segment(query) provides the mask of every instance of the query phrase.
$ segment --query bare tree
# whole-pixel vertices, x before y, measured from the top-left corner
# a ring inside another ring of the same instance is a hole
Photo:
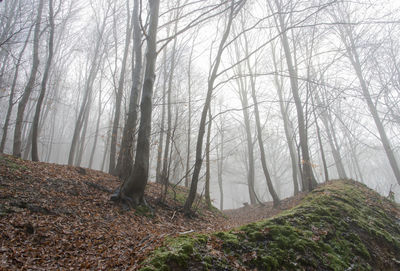
[[[25,110],[28,100],[34,87],[39,66],[40,62],[39,57],[39,45],[41,22],[42,18],[42,13],[44,4],[44,0],[39,0],[38,10],[35,23],[33,41],[33,58],[31,71],[29,79],[26,86],[22,97],[18,105],[18,109],[15,127],[14,134],[13,151],[13,155],[20,157],[21,155],[21,147],[22,127]]]
[[[128,57],[130,42],[132,33],[133,21],[132,22],[129,10],[129,1],[126,2],[128,12],[126,25],[125,42],[122,61],[121,66],[120,76],[118,82],[118,87],[116,93],[116,101],[114,119],[111,137],[110,156],[109,172],[115,175],[118,172],[115,172],[115,161],[117,144],[119,124],[120,120],[121,108],[122,98],[124,86],[126,69]],[[114,15],[114,25],[116,22],[115,13]],[[132,16],[132,20],[134,20],[134,16]]]
[[[126,205],[131,206],[142,204],[146,204],[144,193],[148,180],[150,146],[152,107],[153,88],[155,79],[155,67],[157,56],[157,34],[160,0],[150,0],[149,5],[150,15],[149,28],[147,36],[146,68],[144,76],[141,105],[141,116],[138,135],[135,162],[132,172],[127,181],[123,183],[117,197],[113,197],[113,200],[122,200]]]
[[[54,35],[55,31],[54,14],[53,0],[49,0],[49,32],[48,51],[48,55],[44,73],[41,84],[41,89],[37,104],[32,126],[32,148],[31,153],[32,157],[32,161],[39,161],[38,148],[38,133],[39,119],[43,101],[46,93],[46,89],[50,71],[51,66],[54,53]]]
[[[213,89],[214,89],[214,84],[217,77],[218,70],[221,60],[222,54],[225,48],[225,44],[229,36],[233,19],[235,15],[238,5],[240,8],[240,0],[237,4],[235,0],[232,0],[230,4],[230,10],[229,14],[222,38],[219,45],[215,60],[213,64],[212,71],[209,77],[207,93],[201,116],[197,140],[196,147],[196,157],[190,190],[190,191],[185,203],[184,208],[185,213],[190,214],[192,205],[194,201],[196,194],[198,181],[203,160],[202,150],[203,146],[203,142],[205,131],[206,119],[211,102]]]

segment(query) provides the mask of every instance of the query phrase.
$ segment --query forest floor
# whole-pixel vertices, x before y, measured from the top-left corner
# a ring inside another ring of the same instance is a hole
[[[150,182],[146,191],[146,199],[154,209],[154,213],[141,209],[126,212],[119,206],[109,200],[111,194],[120,184],[118,179],[106,173],[84,168],[28,161],[0,154],[0,270],[25,269],[124,269],[128,267],[133,270],[137,269],[150,252],[161,245],[166,237],[174,237],[188,232],[205,233],[231,229],[233,227],[274,215],[280,211],[273,208],[271,204],[244,207],[240,209],[227,211],[225,215],[217,210],[207,210],[204,201],[197,199],[194,205],[197,209],[197,216],[193,218],[185,217],[181,208],[185,198],[185,188],[177,187],[174,192],[170,188],[165,204],[158,204],[160,186]],[[283,202],[283,210],[297,204],[301,196]]]
[[[153,213],[146,208],[125,211],[118,205],[110,201],[110,196],[120,184],[118,179],[103,172],[77,167],[27,161],[10,156],[0,154],[0,270],[58,270],[62,269],[83,270],[165,270],[283,270],[374,270],[400,270],[400,210],[399,206],[380,196],[375,192],[353,181],[336,181],[320,187],[308,195],[302,194],[283,200],[279,208],[273,208],[272,203],[245,206],[238,209],[221,212],[216,209],[208,210],[202,198],[196,198],[194,205],[197,215],[191,218],[184,217],[182,208],[187,192],[186,188],[178,187],[169,189],[165,203],[159,204],[160,185],[149,183],[146,192],[146,199],[153,209]]]

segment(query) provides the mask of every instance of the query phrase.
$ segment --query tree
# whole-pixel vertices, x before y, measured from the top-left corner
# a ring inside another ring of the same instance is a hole
[[[340,5],[343,9],[338,10],[338,14],[332,13],[332,17],[337,25],[338,33],[347,53],[346,56],[349,60],[357,76],[361,89],[363,97],[371,114],[377,129],[385,152],[398,184],[400,184],[400,170],[397,162],[389,139],[387,135],[377,109],[372,99],[368,84],[365,78],[362,66],[362,61],[360,60],[359,51],[355,38],[356,30],[352,23],[348,20],[350,16],[344,6]]]
[[[48,56],[41,84],[41,89],[37,104],[36,103],[36,108],[32,126],[32,148],[31,153],[32,157],[32,161],[39,161],[38,148],[38,143],[37,145],[38,137],[38,133],[39,119],[43,101],[46,93],[46,89],[48,80],[53,57],[54,53],[54,36],[55,30],[54,15],[53,0],[49,0],[49,31],[48,52]]]
[[[186,214],[190,214],[192,205],[194,201],[196,195],[198,182],[201,168],[203,160],[202,152],[206,121],[208,110],[210,106],[212,97],[212,93],[214,88],[214,84],[217,77],[218,70],[221,60],[222,54],[225,48],[225,44],[229,36],[234,16],[237,10],[240,5],[240,0],[237,4],[235,0],[232,0],[230,4],[230,9],[229,14],[222,38],[220,42],[219,46],[208,82],[208,86],[207,93],[201,116],[196,146],[196,157],[189,194],[185,202],[184,206],[184,210]]]
[[[107,23],[108,16],[110,9],[110,5],[107,5],[103,18],[100,24],[101,25],[97,25],[94,51],[89,62],[90,62],[90,66],[87,77],[85,82],[83,98],[81,104],[75,126],[68,159],[68,165],[72,165],[74,161],[76,153],[76,150],[79,138],[80,137],[83,125],[87,119],[89,111],[89,106],[91,102],[91,98],[93,89],[93,85],[100,67],[102,61],[101,60],[102,55],[101,51],[103,39]]]
[[[278,29],[280,34],[280,38],[284,51],[285,57],[290,79],[290,83],[296,109],[297,113],[298,127],[300,141],[300,145],[302,156],[302,162],[304,181],[303,189],[307,191],[313,190],[317,183],[312,170],[307,134],[307,129],[305,120],[305,116],[303,108],[303,104],[299,93],[298,78],[297,72],[293,63],[293,56],[292,56],[288,37],[287,32],[287,27],[284,15],[285,13],[282,9],[281,3],[277,0],[274,1],[277,9],[277,15],[275,16],[276,26]],[[270,7],[274,13],[274,10],[272,9],[272,5],[270,2]]]
[[[27,37],[21,50],[17,58],[17,62],[15,66],[15,71],[10,91],[9,101],[8,105],[8,109],[5,117],[5,121],[3,127],[3,133],[0,145],[0,153],[3,153],[5,145],[7,138],[9,124],[13,107],[15,102],[14,103],[14,98],[16,90],[16,86],[20,68],[23,56],[29,40],[32,31],[33,25],[29,30]]]
[[[139,0],[134,0],[134,4],[132,17],[133,23],[133,49],[132,56],[133,54],[132,67],[132,83],[129,104],[128,114],[124,128],[121,143],[121,147],[116,168],[116,173],[122,180],[126,181],[131,172],[133,163],[133,146],[137,120],[138,116],[137,112],[139,95],[141,83],[142,61],[142,47],[141,49],[142,33],[140,28],[139,13]]]
[[[142,94],[142,98],[140,108],[141,112],[141,116],[138,135],[135,161],[132,172],[129,177],[128,180],[123,183],[117,195],[111,199],[116,200],[122,200],[123,204],[132,207],[139,204],[146,204],[144,193],[148,180],[150,146],[150,142],[153,88],[155,79],[155,67],[157,56],[157,34],[160,0],[149,0],[149,7],[150,13],[148,33],[146,37],[147,41],[146,64]]]
[[[128,13],[126,27],[125,42],[122,61],[121,66],[120,76],[118,81],[118,85],[116,93],[116,101],[114,119],[111,137],[110,156],[109,173],[116,175],[115,164],[118,133],[120,119],[122,98],[124,86],[126,69],[130,44],[132,29],[133,22],[131,21],[131,17],[129,11],[129,1],[127,1],[127,7]],[[116,19],[114,16],[114,24],[116,24]],[[134,16],[132,16],[132,20],[135,20]],[[117,44],[117,40],[115,43]]]
[[[40,30],[41,26],[42,14],[44,4],[44,0],[39,0],[38,10],[35,22],[34,34],[33,39],[33,57],[32,66],[29,78],[22,97],[18,105],[18,109],[15,127],[14,134],[13,151],[13,155],[21,158],[21,147],[22,127],[25,109],[29,98],[34,87],[39,66],[40,62],[39,57],[39,50]]]

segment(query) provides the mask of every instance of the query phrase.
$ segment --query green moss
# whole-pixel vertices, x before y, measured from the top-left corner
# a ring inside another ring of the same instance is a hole
[[[141,269],[142,271],[159,270],[174,270],[179,268],[183,269],[187,268],[190,260],[196,258],[196,256],[199,256],[197,247],[205,242],[205,236],[203,235],[195,236],[197,235],[186,235],[174,238],[168,239],[165,242],[164,246],[154,251],[149,259],[145,261],[146,266]]]
[[[162,268],[171,268],[171,261],[175,261],[175,266],[190,269],[190,266],[201,266],[205,270],[236,270],[239,263],[244,269],[273,270],[305,270],[309,269],[330,270],[374,270],[395,270],[393,259],[399,260],[400,250],[400,228],[395,215],[391,213],[392,208],[398,208],[397,206],[366,187],[353,181],[336,181],[315,190],[306,197],[299,206],[284,212],[271,219],[249,224],[232,231],[215,233],[216,241],[206,236],[188,236],[184,239],[178,238],[172,242],[176,245],[168,244],[158,252],[152,253],[159,259],[155,270],[162,270]],[[213,254],[207,250],[210,246],[214,248]],[[377,250],[383,251],[387,254],[374,252]]]

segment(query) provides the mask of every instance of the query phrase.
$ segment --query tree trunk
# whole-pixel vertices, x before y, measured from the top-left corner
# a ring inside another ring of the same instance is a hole
[[[32,157],[32,161],[39,161],[38,148],[38,133],[39,119],[43,101],[46,93],[46,88],[49,75],[54,52],[53,46],[54,42],[54,34],[55,30],[54,17],[53,4],[53,0],[49,0],[49,24],[50,28],[48,47],[48,57],[45,68],[41,84],[41,89],[36,108],[32,126],[32,148],[31,153]]]
[[[279,206],[280,202],[280,200],[273,186],[272,180],[267,166],[263,140],[262,135],[261,123],[259,115],[258,103],[255,91],[255,86],[254,77],[253,79],[251,75],[252,95],[252,97],[254,105],[254,113],[256,121],[257,137],[259,145],[260,152],[260,156],[263,170],[266,180],[268,189],[272,197],[274,206]]]
[[[13,152],[13,156],[21,157],[21,137],[22,127],[25,109],[35,83],[37,73],[40,62],[39,57],[39,48],[40,30],[42,13],[44,4],[44,0],[39,0],[38,11],[35,23],[33,42],[33,59],[31,71],[29,79],[21,99],[18,105],[18,109],[14,133]]]
[[[220,144],[217,145],[217,156],[218,178],[218,182],[220,194],[220,209],[222,212],[224,205],[224,200],[223,181],[222,175],[223,171],[224,151],[224,131],[223,122],[221,119],[220,127],[220,131],[221,137]],[[219,147],[220,145],[220,149],[219,151]]]
[[[163,178],[162,167],[163,163],[162,158],[164,142],[164,138],[165,128],[164,130],[165,116],[166,99],[167,89],[167,66],[166,55],[167,51],[165,49],[163,53],[164,72],[164,76],[163,89],[162,96],[161,115],[160,132],[158,144],[157,160],[156,171],[156,183],[162,183]]]
[[[288,39],[287,35],[287,31],[284,18],[282,14],[282,10],[279,2],[276,0],[275,1],[278,11],[278,15],[277,26],[281,33],[280,37],[284,51],[286,60],[287,67],[289,72],[291,89],[295,104],[297,113],[298,121],[298,126],[300,142],[300,145],[302,156],[303,176],[306,187],[302,187],[307,191],[310,191],[314,189],[317,183],[313,173],[309,151],[307,133],[307,128],[305,123],[305,119],[302,102],[299,93],[298,83],[298,79],[297,73],[294,67]]]
[[[99,133],[99,129],[102,112],[102,106],[101,97],[102,93],[101,90],[101,86],[100,84],[99,93],[98,106],[99,108],[97,120],[96,125],[94,141],[90,156],[88,167],[88,168],[92,168],[93,161],[95,152],[96,150]]]
[[[8,105],[7,114],[6,112],[5,122],[3,126],[3,133],[0,145],[0,153],[3,153],[7,137],[9,123],[11,116],[12,110],[14,105],[14,101],[13,101],[15,93],[16,85],[18,77],[20,67],[23,55],[28,44],[29,39],[32,31],[33,25],[29,30],[28,34],[22,49],[21,50],[19,56],[18,54],[17,62],[15,67],[15,71],[10,91],[10,95]]]
[[[192,112],[191,85],[191,72],[193,53],[194,47],[194,43],[195,39],[193,39],[193,44],[192,42],[191,50],[188,62],[188,69],[187,73],[188,79],[188,113],[187,134],[187,147],[186,160],[186,164],[185,187],[189,187],[190,164],[190,160],[191,154],[190,156],[191,148],[191,132]]]
[[[106,25],[107,17],[107,13],[103,19],[102,24],[100,28],[99,35],[95,47],[94,55],[91,60],[91,64],[88,77],[86,80],[85,85],[84,91],[85,91],[78,116],[75,126],[72,140],[69,155],[68,161],[68,165],[73,165],[76,149],[83,124],[87,105],[89,103],[88,99],[93,89],[93,85],[99,69],[100,63],[99,56],[102,39]]]
[[[132,75],[133,81],[131,89],[128,116],[124,128],[121,143],[121,148],[117,165],[117,174],[123,181],[127,180],[132,170],[133,160],[133,147],[138,114],[137,110],[138,104],[139,94],[141,83],[142,61],[142,55],[141,42],[142,36],[140,28],[139,15],[139,0],[134,0],[133,15],[132,14],[133,26],[133,50],[132,55],[134,56],[134,60],[132,63]]]
[[[121,111],[121,106],[124,86],[126,69],[129,49],[131,37],[132,29],[132,25],[134,20],[134,16],[132,16],[132,22],[128,11],[127,21],[127,25],[124,50],[123,57],[121,65],[121,69],[116,97],[116,104],[112,132],[111,139],[110,154],[109,173],[116,175],[119,173],[115,169],[115,165],[116,149],[117,145],[119,124]]]
[[[79,146],[75,161],[75,166],[81,166],[82,162],[83,153],[84,153],[86,146],[85,141],[86,143],[86,135],[88,127],[89,121],[90,112],[91,108],[91,95],[90,95],[88,100],[88,104],[86,108],[86,111],[85,116],[83,122],[83,128],[82,132],[80,136],[80,140],[78,141],[80,146]]]
[[[366,82],[363,75],[362,71],[361,64],[354,40],[351,30],[348,30],[346,34],[347,34],[347,40],[343,33],[341,33],[343,43],[345,44],[347,53],[353,67],[359,80],[364,98],[367,104],[369,110],[372,116],[378,131],[385,151],[388,159],[393,171],[395,178],[400,186],[400,170],[393,151],[390,142],[376,108],[373,102]],[[345,41],[349,40],[350,44]]]
[[[160,0],[149,0],[150,8],[149,30],[147,37],[146,69],[142,93],[141,108],[141,114],[134,167],[128,180],[123,183],[117,198],[121,199],[126,204],[129,206],[140,204],[145,204],[144,193],[148,180],[150,146],[151,125],[153,88],[155,79],[155,67],[157,55],[157,34]]]
[[[205,102],[203,108],[201,116],[198,134],[196,146],[196,157],[190,190],[189,194],[185,202],[184,208],[185,214],[190,214],[192,205],[194,201],[196,195],[198,182],[201,168],[203,160],[202,153],[203,142],[205,131],[206,120],[208,109],[210,106],[212,97],[212,93],[214,88],[214,83],[217,77],[217,74],[221,59],[222,54],[225,48],[225,44],[228,38],[230,31],[234,15],[235,7],[235,1],[231,0],[231,5],[230,12],[227,24],[225,28],[224,33],[219,46],[213,68],[209,78],[208,84],[208,88]]]
[[[298,164],[296,151],[293,140],[294,135],[295,134],[291,133],[290,122],[287,110],[289,106],[284,104],[282,82],[279,81],[277,72],[278,68],[278,64],[276,60],[275,51],[272,47],[272,55],[274,63],[275,69],[274,84],[275,82],[277,93],[278,93],[280,110],[282,117],[284,125],[284,129],[286,140],[288,145],[291,162],[292,174],[293,185],[294,191],[294,195],[297,195],[299,193],[298,172]]]
[[[335,142],[337,142],[334,132],[333,126],[328,124],[331,124],[331,117],[324,108],[325,108],[320,99],[318,95],[316,95],[317,105],[321,110],[321,114],[320,112],[321,119],[326,131],[328,139],[328,142],[332,151],[332,153],[335,163],[336,168],[340,179],[347,179],[347,176],[344,167],[339,149],[337,147],[337,143],[335,145]],[[332,133],[331,131],[332,128]]]
[[[208,115],[209,115],[208,129],[207,133],[206,142],[205,155],[206,153],[206,171],[205,190],[205,200],[208,207],[210,209],[212,205],[211,201],[210,192],[210,180],[211,176],[210,167],[210,142],[211,134],[212,118],[211,107],[209,107]]]

